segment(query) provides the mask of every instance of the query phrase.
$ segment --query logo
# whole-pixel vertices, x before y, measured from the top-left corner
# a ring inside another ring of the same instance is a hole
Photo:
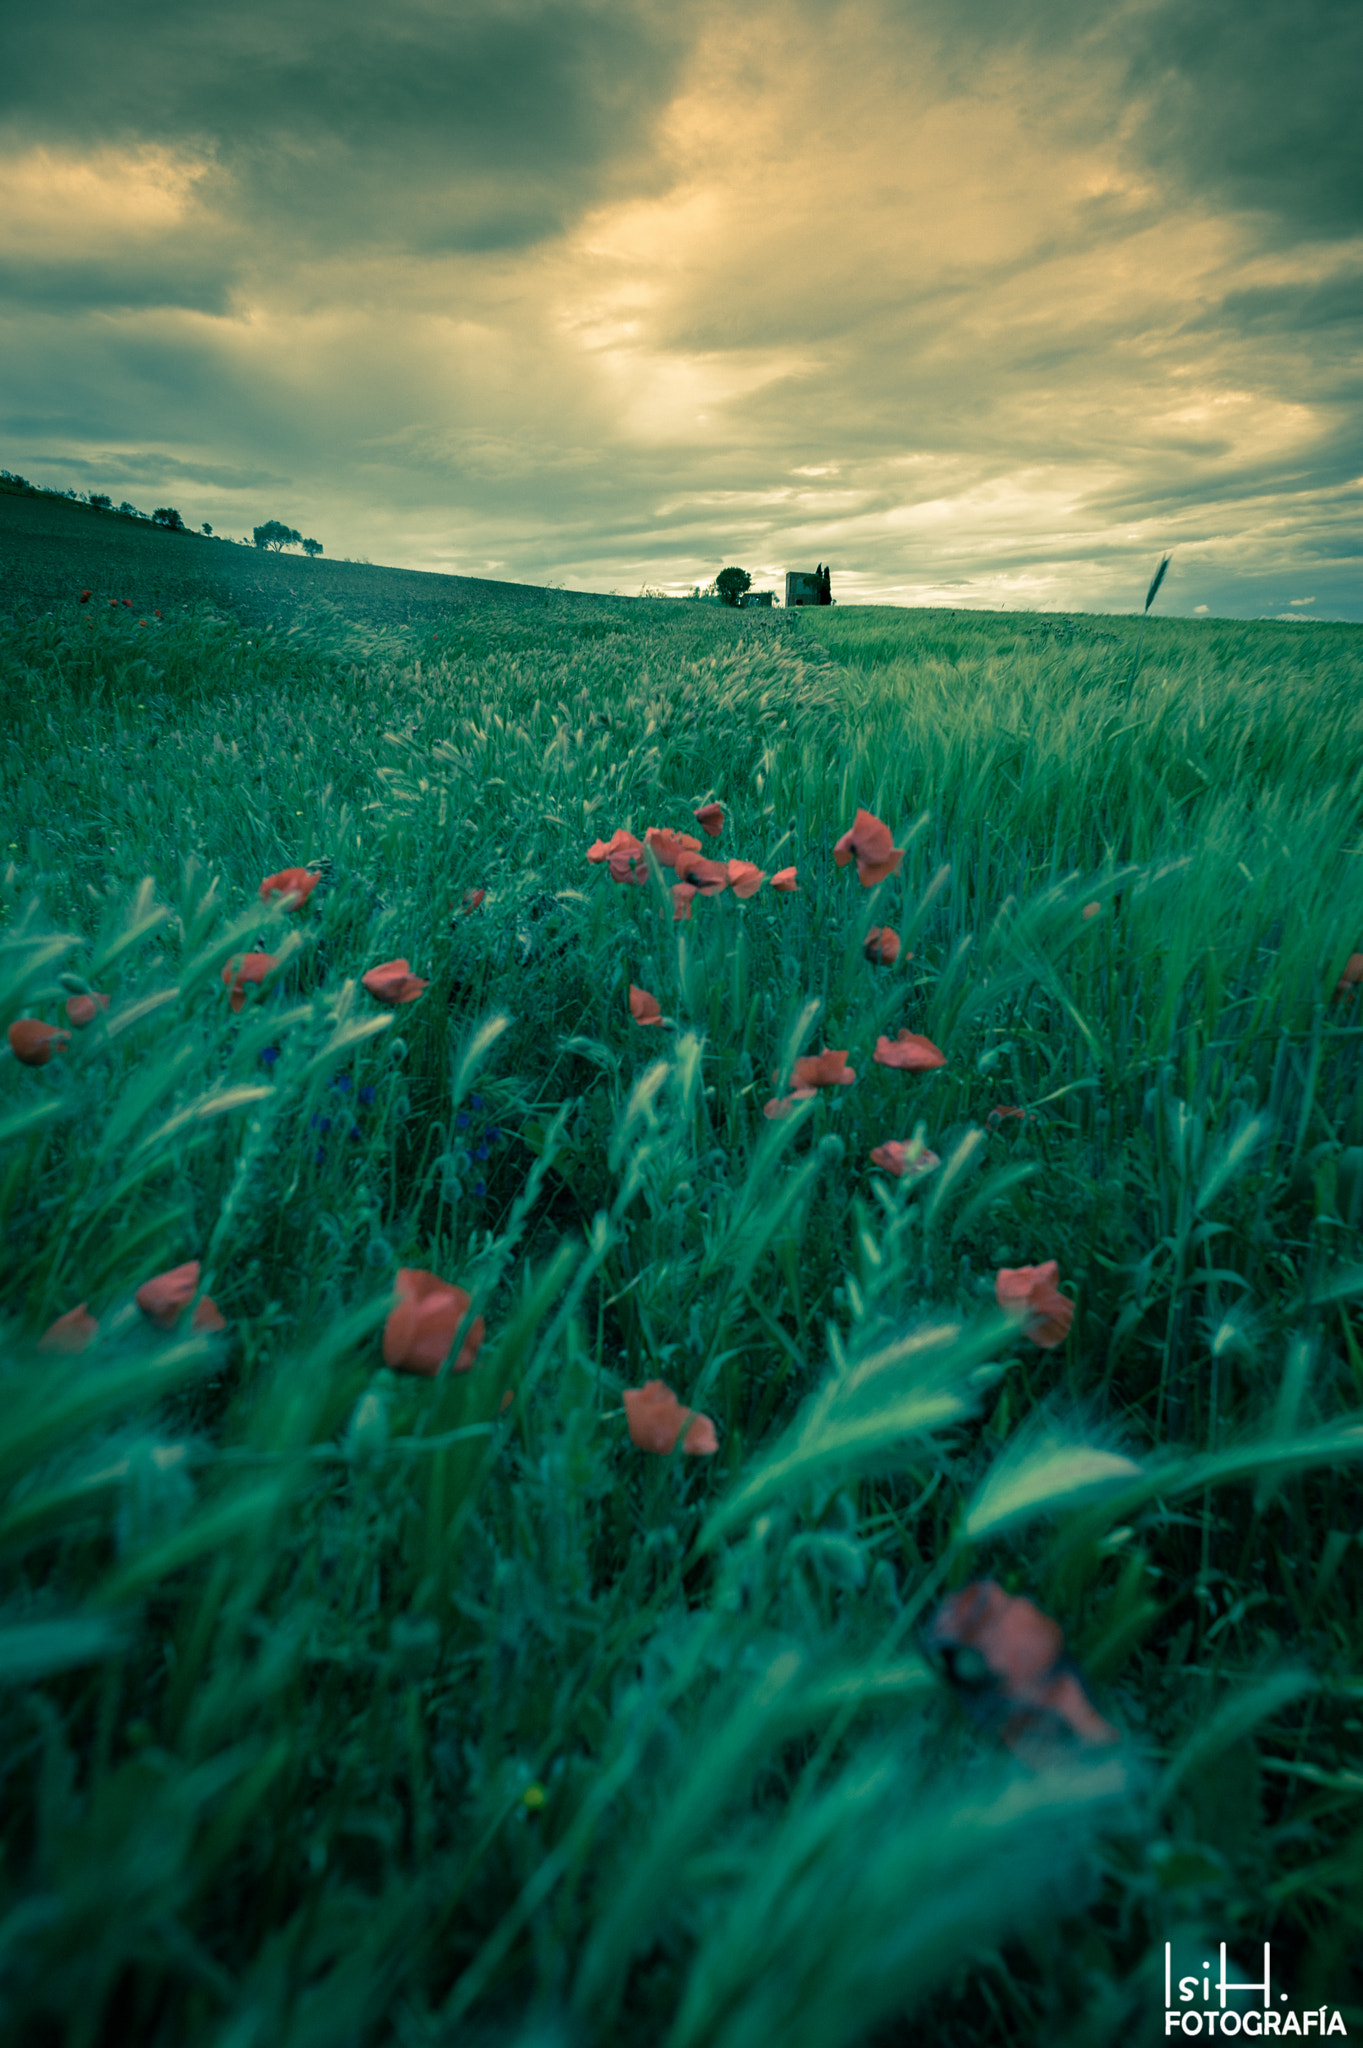
[[[1341,2013],[1325,2006],[1296,2009],[1285,1991],[1272,1987],[1271,1944],[1263,1943],[1263,1980],[1233,1981],[1227,1975],[1227,1945],[1223,1940],[1220,1947],[1219,1973],[1214,1974],[1211,1960],[1204,1960],[1199,1971],[1174,1978],[1173,1943],[1165,1943],[1165,2035],[1267,2038],[1349,2035]],[[1257,1993],[1257,2000],[1228,2002],[1228,1993]]]

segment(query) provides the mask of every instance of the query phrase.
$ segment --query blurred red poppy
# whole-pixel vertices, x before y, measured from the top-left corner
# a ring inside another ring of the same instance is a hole
[[[1022,1122],[1038,1122],[1035,1114],[1013,1105],[997,1105],[987,1115],[985,1123],[998,1125],[1007,1120],[1016,1119]]]
[[[39,1341],[38,1350],[71,1354],[81,1353],[98,1335],[98,1321],[87,1313],[87,1304],[83,1303],[76,1308],[57,1318],[49,1327]]]
[[[642,843],[630,833],[621,828],[616,830],[609,842],[598,839],[588,851],[586,856],[589,861],[597,864],[607,862],[614,853],[624,850],[636,853],[642,853]]]
[[[732,858],[727,864],[729,882],[735,896],[745,900],[751,897],[759,890],[766,878],[765,874],[753,863]]]
[[[692,814],[708,836],[718,836],[721,832],[724,815],[723,807],[717,802],[705,805]]]
[[[846,1065],[846,1051],[826,1050],[818,1055],[796,1058],[791,1080],[796,1089],[851,1085],[856,1079],[856,1072]]]
[[[23,1064],[34,1067],[46,1066],[54,1051],[60,1051],[70,1040],[70,1033],[60,1028],[32,1019],[18,1019],[8,1027],[7,1038],[15,1057]]]
[[[641,1025],[660,1025],[662,1021],[662,1012],[655,996],[631,983],[629,990],[628,1004],[630,1012],[635,1022]]]
[[[412,973],[407,959],[403,957],[381,964],[362,975],[362,984],[375,999],[394,1006],[406,1004],[418,999],[428,986],[428,982]]]
[[[391,1369],[432,1376],[440,1371],[459,1327],[471,1305],[471,1297],[462,1287],[446,1282],[427,1270],[399,1268],[395,1281],[396,1302],[386,1319],[383,1336],[383,1363]],[[485,1320],[480,1314],[467,1329],[458,1356],[451,1363],[452,1372],[471,1370],[485,1335]]]
[[[797,888],[797,869],[793,865],[771,875],[772,888],[788,892],[795,892]]]
[[[622,845],[609,855],[608,869],[614,883],[646,886],[648,878],[646,860],[642,848],[631,849]]]
[[[1363,983],[1363,952],[1350,954],[1334,993],[1334,1000],[1346,998],[1354,988]]]
[[[883,1035],[877,1039],[873,1058],[875,1062],[896,1069],[911,1071],[925,1071],[946,1065],[946,1056],[924,1036],[900,1029],[894,1041]]]
[[[1101,905],[1096,901],[1085,905],[1080,916],[1085,920],[1091,919],[1100,913]]]
[[[466,890],[463,894],[462,901],[463,914],[467,915],[478,909],[484,901],[486,891],[482,888]]]
[[[941,1165],[940,1157],[917,1140],[905,1141],[889,1141],[873,1149],[870,1156],[872,1163],[900,1178],[905,1177],[913,1179],[926,1176]]]
[[[925,1650],[938,1659],[971,1720],[997,1734],[1010,1749],[1029,1763],[1044,1764],[1073,1744],[1108,1745],[1120,1740],[1119,1732],[1096,1712],[1074,1663],[1065,1655],[1063,1630],[1028,1599],[1010,1596],[995,1581],[969,1583],[943,1602],[923,1636]]]
[[[787,1096],[780,1098],[772,1098],[764,1106],[764,1117],[775,1120],[783,1119],[791,1113],[799,1102],[815,1099],[818,1093],[817,1088],[811,1087],[794,1088]]]
[[[89,589],[82,590],[78,601],[82,604],[87,603],[90,599],[92,594]]]
[[[716,1453],[718,1443],[713,1421],[707,1416],[685,1409],[664,1382],[654,1379],[638,1389],[624,1389],[623,1397],[631,1440],[639,1449],[658,1455],[671,1455],[680,1436],[684,1454],[708,1456]]]
[[[77,1029],[84,1029],[92,1022],[100,1010],[107,1010],[111,999],[105,992],[93,994],[78,994],[71,997],[64,1006],[69,1022]]]
[[[322,878],[320,873],[312,873],[301,867],[291,867],[265,878],[260,885],[259,894],[262,901],[267,903],[290,894],[298,899],[290,908],[300,909]]]
[[[834,858],[838,865],[845,866],[855,857],[862,886],[873,886],[899,870],[904,851],[893,847],[891,831],[884,823],[859,807],[852,826],[834,845]]]
[[[154,611],[154,615],[156,618],[160,619],[162,615],[159,609]]]
[[[230,990],[230,1005],[234,1012],[240,1012],[245,1002],[245,983],[259,984],[278,966],[278,958],[267,953],[253,952],[235,957],[222,969],[221,980]]]
[[[678,883],[671,886],[671,892],[674,908],[674,922],[691,920],[691,904],[697,893],[696,887],[690,883]]]
[[[691,836],[665,828],[647,827],[645,835],[645,844],[651,848],[660,867],[677,868],[679,855],[700,852],[700,841]]]
[[[714,896],[729,886],[729,872],[727,863],[709,860],[695,853],[686,852],[679,856],[676,867],[679,879],[691,883],[705,896]]]
[[[1074,1304],[1057,1290],[1058,1261],[1051,1260],[1039,1266],[999,1270],[996,1275],[996,1298],[1000,1307],[1023,1310],[1027,1319],[1026,1335],[1038,1348],[1054,1348],[1064,1342],[1073,1321]]]
[[[186,1306],[198,1288],[201,1270],[200,1261],[191,1261],[155,1276],[136,1290],[135,1304],[162,1330],[173,1330]],[[201,1331],[220,1330],[226,1327],[225,1321],[210,1298],[204,1296],[197,1305],[190,1323],[192,1329]]]
[[[893,929],[873,927],[867,933],[863,946],[865,957],[873,964],[892,964],[898,958],[901,948],[901,941]]]

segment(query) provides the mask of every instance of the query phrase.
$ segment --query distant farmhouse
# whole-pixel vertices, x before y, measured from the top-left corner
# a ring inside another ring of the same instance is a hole
[[[775,590],[766,590],[754,591],[750,590],[742,597],[741,602],[744,608],[763,607],[773,607],[775,599]]]
[[[832,603],[830,570],[820,564],[814,572],[787,572],[785,580],[785,603],[787,608],[810,605],[826,605]]]

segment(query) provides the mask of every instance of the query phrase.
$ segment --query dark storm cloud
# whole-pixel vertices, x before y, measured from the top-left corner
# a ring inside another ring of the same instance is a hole
[[[999,50],[1024,50],[1037,64],[1031,104],[1036,117],[1058,118],[1079,129],[1131,115],[1130,144],[1140,161],[1214,203],[1261,211],[1276,218],[1283,230],[1309,238],[1348,238],[1363,231],[1363,9],[1356,0],[1158,0],[1154,5],[1124,6],[1109,0],[1045,0],[1045,5],[1022,7],[1010,0],[887,0],[883,16],[887,34],[916,40],[929,26],[936,38],[936,56],[955,89],[967,90],[980,64]],[[1049,68],[1077,54],[1111,79],[1105,109],[1059,103],[1062,92],[1048,93]]]
[[[124,256],[106,260],[80,258],[41,261],[0,258],[0,305],[56,314],[80,312],[90,308],[114,311],[175,306],[214,315],[227,313],[231,295],[217,265],[194,258],[180,262]]]
[[[97,487],[102,478],[113,473],[122,481],[160,484],[174,482],[228,490],[287,488],[292,480],[269,469],[187,461],[157,453],[105,452],[74,458],[45,456],[45,467],[79,473]]]
[[[250,220],[314,251],[373,240],[421,250],[517,248],[558,230],[577,210],[608,192],[627,166],[639,175],[652,119],[673,85],[680,43],[673,11],[624,0],[586,7],[545,0],[440,9],[412,0],[236,0],[236,4],[168,8],[151,0],[58,0],[48,7],[10,11],[0,50],[0,124],[14,142],[127,145],[148,140],[208,159]]]

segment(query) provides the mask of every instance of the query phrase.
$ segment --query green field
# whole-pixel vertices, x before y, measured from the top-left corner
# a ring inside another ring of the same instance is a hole
[[[44,2048],[328,2048],[337,2043],[716,2048],[1151,2042],[1164,2038],[1164,1943],[1197,1972],[1223,1939],[1250,1976],[1268,1939],[1275,1987],[1363,2028],[1363,1549],[1363,1013],[1346,966],[1363,945],[1363,627],[1150,620],[1135,673],[1136,621],[842,608],[756,621],[706,604],[560,597],[410,617],[306,607],[275,624],[185,590],[145,624],[90,575],[0,621],[0,1022],[67,1026],[64,1004],[88,988],[110,1003],[39,1066],[0,1049],[3,1864],[0,1868],[0,2030]],[[1116,1744],[1050,1724],[1032,1754],[1007,1741],[1008,1683],[925,1655],[925,1629],[951,1591],[987,1578],[1054,1617]],[[401,1268],[465,1288],[487,1331],[471,1370],[426,1376],[382,1363]],[[656,824],[799,885],[697,896],[677,922],[666,869],[617,882],[588,847]],[[716,1428],[713,1456],[637,1449],[622,1395],[658,1379]],[[1052,1262],[1074,1316],[1060,1343],[998,1304],[996,1274]],[[159,1327],[133,1298],[147,1280],[194,1260],[223,1328]],[[889,826],[902,866],[872,887],[833,853],[861,807]],[[857,1075],[769,1118],[799,1058],[830,1048]],[[325,878],[298,908],[261,901],[263,878],[310,862]],[[901,1030],[929,1039],[945,1063],[901,1072],[872,1056]],[[896,1179],[869,1155],[918,1131],[938,1166]],[[360,978],[399,958],[426,987],[394,1007]],[[277,963],[234,1013],[223,971],[252,951]],[[38,1342],[83,1303],[99,1332],[78,1352]],[[892,966],[865,958],[870,927],[901,938]],[[633,1022],[631,986],[656,996],[663,1024]]]

